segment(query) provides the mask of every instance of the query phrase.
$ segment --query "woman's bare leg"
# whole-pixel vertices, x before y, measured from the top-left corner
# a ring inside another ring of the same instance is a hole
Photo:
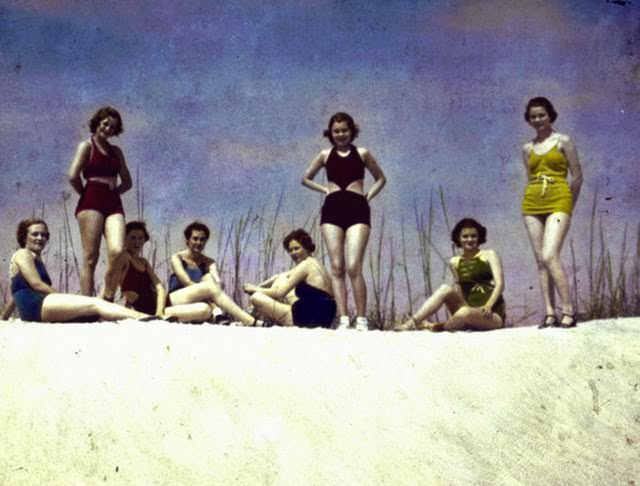
[[[101,320],[106,320],[111,321],[123,319],[135,319],[145,317],[148,315],[95,297],[71,294],[56,294],[48,294],[44,299],[41,316],[43,321],[54,322],[64,322],[84,317],[95,316],[99,316]]]
[[[290,305],[280,302],[260,292],[256,292],[251,295],[250,301],[259,315],[266,319],[274,322],[283,326],[293,326],[294,324]]]
[[[431,323],[425,322],[428,317],[438,311],[442,305],[446,305],[452,315],[465,304],[465,301],[456,289],[446,284],[442,284],[409,319],[400,325],[396,326],[396,330],[406,330],[419,327],[424,328],[428,327]]]
[[[524,215],[524,222],[534,254],[537,266],[539,279],[546,315],[555,315],[555,305],[554,290],[548,269],[544,262],[543,253],[543,242],[545,231],[545,222],[543,217],[532,215]]]
[[[345,260],[344,253],[345,233],[343,229],[337,226],[330,224],[321,224],[321,230],[322,236],[328,251],[330,260],[330,274],[334,296],[336,303],[338,316],[348,316],[347,305],[347,299],[345,279]]]
[[[88,209],[78,212],[77,219],[79,226],[83,252],[83,261],[80,273],[80,280],[81,294],[87,296],[92,296],[95,292],[95,288],[94,275],[99,256],[100,246],[104,225],[104,216],[98,211]]]
[[[125,237],[125,224],[124,215],[117,213],[107,217],[104,224],[104,232],[107,250],[107,263],[105,273],[105,281],[103,293],[105,298],[112,300],[123,276],[122,274],[124,269],[125,263],[124,241]]]
[[[165,308],[164,313],[165,316],[174,317],[178,318],[179,321],[183,323],[201,323],[206,321],[212,316],[212,306],[204,302],[197,302],[199,303],[175,305]]]
[[[565,213],[553,213],[547,217],[545,223],[542,250],[542,260],[550,275],[560,296],[561,302],[561,306],[563,314],[571,315],[575,312],[571,299],[568,281],[564,270],[562,264],[560,256],[561,249],[570,226],[570,216]]]
[[[480,308],[475,308],[466,305],[458,309],[444,325],[444,330],[449,331],[455,331],[460,330],[466,327],[470,327],[476,330],[488,330],[497,329],[503,327],[503,322],[501,317],[497,314],[493,313],[489,316],[485,316]]]
[[[356,309],[356,316],[366,317],[367,292],[366,285],[363,275],[363,262],[370,232],[370,226],[363,224],[357,224],[348,228],[345,235],[345,239],[346,269],[350,279],[353,292]]]
[[[170,298],[172,305],[177,305],[190,304],[199,302],[212,301],[219,307],[234,319],[241,322],[246,325],[250,325],[254,322],[254,318],[248,313],[239,307],[220,287],[207,273],[201,282],[175,291],[170,294]]]

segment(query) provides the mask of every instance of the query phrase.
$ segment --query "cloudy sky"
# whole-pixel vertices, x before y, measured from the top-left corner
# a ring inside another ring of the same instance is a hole
[[[0,7],[0,144],[2,148],[0,190],[2,260],[14,250],[13,233],[17,220],[45,206],[47,219],[60,222],[63,191],[71,191],[64,176],[77,144],[88,136],[88,119],[96,108],[107,103],[121,110],[126,131],[116,140],[144,191],[145,218],[157,233],[168,225],[177,230],[196,216],[214,226],[220,219],[242,215],[250,208],[273,208],[282,194],[287,222],[301,224],[319,211],[320,197],[299,185],[305,165],[328,143],[321,133],[334,111],[351,112],[362,129],[358,141],[377,157],[389,183],[372,205],[374,221],[384,213],[388,232],[396,232],[400,217],[413,221],[413,207],[426,208],[433,191],[444,190],[450,220],[471,215],[488,225],[490,244],[503,254],[512,300],[533,282],[532,300],[538,299],[536,277],[525,283],[516,276],[534,270],[519,212],[525,179],[519,146],[533,134],[521,116],[527,99],[543,94],[553,101],[560,115],[555,128],[574,137],[586,177],[571,234],[579,249],[584,249],[595,188],[600,186],[599,208],[614,241],[620,235],[623,222],[640,209],[637,142],[640,138],[640,6],[630,2],[600,0],[372,1],[146,1],[132,2],[4,1]],[[447,250],[445,225],[438,213],[435,229],[441,236],[442,250]],[[133,190],[124,197],[128,216],[137,216]]]

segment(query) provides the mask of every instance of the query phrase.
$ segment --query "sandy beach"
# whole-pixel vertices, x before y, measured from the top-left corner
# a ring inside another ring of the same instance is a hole
[[[572,330],[515,328],[483,333],[371,332],[367,333],[278,328],[262,329],[132,322],[48,325],[11,321],[0,324],[0,420],[3,440],[0,449],[0,484],[265,485],[640,485],[640,318],[587,322]]]

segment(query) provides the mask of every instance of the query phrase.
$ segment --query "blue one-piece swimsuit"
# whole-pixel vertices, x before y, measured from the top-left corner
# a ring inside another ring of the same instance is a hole
[[[40,322],[42,306],[46,295],[32,289],[20,272],[11,278],[11,292],[22,320]],[[53,284],[43,263],[38,257],[34,261],[39,275],[42,281],[49,285]]]
[[[201,266],[196,268],[187,266],[184,260],[181,257],[180,260],[184,269],[192,281],[198,283],[208,271],[208,268],[204,264]],[[172,273],[169,278],[168,293],[170,293],[180,289],[184,287],[180,281],[174,273]]]

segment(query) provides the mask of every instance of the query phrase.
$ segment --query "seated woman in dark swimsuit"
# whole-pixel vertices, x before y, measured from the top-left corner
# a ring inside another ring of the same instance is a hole
[[[84,318],[93,320],[97,317],[102,320],[143,319],[149,315],[98,298],[79,295],[59,293],[51,286],[52,282],[41,258],[41,254],[50,238],[47,224],[42,219],[28,219],[20,222],[17,229],[17,239],[20,249],[13,254],[10,264],[10,272],[12,296],[22,320],[40,322],[61,322],[79,320]]]
[[[501,260],[495,251],[490,249],[481,250],[479,246],[486,241],[486,228],[472,218],[465,218],[458,222],[452,232],[451,239],[457,247],[462,248],[462,254],[451,258],[450,267],[458,285],[454,287],[444,284],[405,322],[395,327],[395,330],[409,330],[452,331],[465,329],[486,330],[501,328],[505,323],[505,303],[502,296],[504,284]],[[452,316],[444,323],[432,323],[427,321],[428,317],[438,311],[444,303]]]
[[[196,221],[187,226],[184,233],[187,248],[171,255],[171,267],[173,271],[169,281],[169,295],[167,299],[167,306],[164,310],[164,315],[176,317],[182,322],[203,322],[209,320],[216,311],[220,309],[228,314],[232,319],[248,326],[261,324],[254,317],[240,308],[222,289],[223,288],[215,260],[202,253],[210,235],[210,229],[202,223]]]
[[[319,261],[310,255],[316,248],[310,236],[303,229],[297,229],[286,236],[283,242],[283,246],[289,253],[296,265],[293,269],[287,272],[273,277],[259,286],[248,284],[244,284],[244,290],[251,295],[250,301],[259,315],[266,319],[283,326],[315,327],[330,328],[336,313],[336,303],[332,294],[331,280],[327,272]]]

